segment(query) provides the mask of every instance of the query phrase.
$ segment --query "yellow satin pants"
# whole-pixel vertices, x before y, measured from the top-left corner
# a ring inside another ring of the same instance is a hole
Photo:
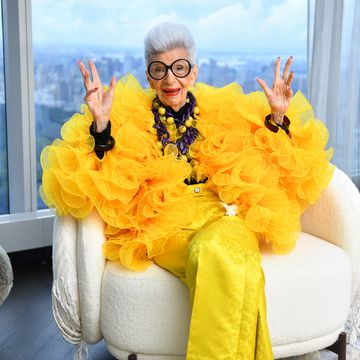
[[[266,305],[264,289],[264,276],[261,266],[261,257],[258,237],[248,228],[239,216],[226,216],[224,207],[220,204],[218,196],[208,189],[206,184],[188,185],[188,189],[196,198],[196,215],[190,226],[181,230],[178,235],[168,241],[164,254],[153,259],[157,264],[173,273],[183,281],[189,289],[192,309],[186,360],[263,360],[274,359],[266,319]]]

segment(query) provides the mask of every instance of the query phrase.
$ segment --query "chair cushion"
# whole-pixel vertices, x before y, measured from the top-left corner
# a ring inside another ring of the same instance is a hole
[[[316,237],[302,233],[294,250],[289,255],[276,255],[263,253],[263,267],[265,275],[269,330],[274,348],[283,346],[289,348],[289,344],[305,342],[314,338],[336,333],[345,323],[350,306],[351,288],[351,270],[350,261],[346,253],[338,247]],[[186,353],[187,336],[191,312],[187,289],[180,280],[167,271],[153,264],[146,272],[138,273],[128,270],[117,263],[108,262],[104,273],[102,294],[101,327],[105,340],[113,348],[126,351],[157,355],[181,355]]]
[[[347,318],[351,303],[351,265],[350,260],[346,252],[340,248],[332,244],[308,234],[303,233],[298,241],[294,251],[286,255],[263,254],[263,259],[262,263],[266,281],[265,288],[267,303],[268,323],[273,347],[296,343],[300,343],[324,336],[337,331],[343,327]]]

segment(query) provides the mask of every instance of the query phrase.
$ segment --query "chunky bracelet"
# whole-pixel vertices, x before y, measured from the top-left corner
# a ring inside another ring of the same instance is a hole
[[[283,123],[281,125],[273,123],[271,120],[271,114],[270,114],[265,117],[265,126],[271,131],[275,133],[277,133],[279,129],[280,128],[285,131],[285,132],[291,139],[291,135],[289,130],[290,122],[289,118],[285,115],[284,115],[283,119]]]
[[[90,126],[90,135],[94,137],[95,141],[94,151],[97,152],[105,152],[113,149],[115,145],[115,139],[110,135],[111,131],[111,122],[109,121],[107,128],[103,130],[103,131],[99,133],[95,131],[96,126],[94,121]]]
[[[113,149],[115,145],[115,140],[110,134],[109,138],[105,144],[95,143],[94,150],[95,152],[100,151],[109,151]]]

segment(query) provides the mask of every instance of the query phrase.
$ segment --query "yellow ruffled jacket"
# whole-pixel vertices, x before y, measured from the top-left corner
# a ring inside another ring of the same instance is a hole
[[[116,141],[115,149],[105,154],[104,159],[98,159],[94,151],[94,139],[88,134],[92,116],[86,106],[65,123],[61,131],[62,140],[57,139],[49,146],[45,147],[41,155],[43,178],[40,194],[47,205],[56,209],[58,215],[70,214],[78,219],[86,217],[94,207],[106,223],[104,253],[109,260],[120,260],[127,268],[144,271],[151,263],[153,257],[163,253],[167,240],[191,221],[195,206],[194,201],[187,191],[184,181],[191,173],[192,169],[186,161],[163,155],[158,149],[156,135],[153,130],[153,116],[151,108],[155,93],[151,90],[143,90],[133,76],[126,76],[118,82],[111,114],[112,134]],[[329,164],[331,150],[325,150],[328,134],[326,127],[314,117],[311,106],[300,92],[295,95],[286,115],[291,119],[291,139],[281,130],[276,134],[264,127],[264,118],[271,111],[263,92],[243,94],[240,86],[234,83],[219,89],[199,82],[194,92],[200,112],[198,126],[203,139],[196,143],[194,158],[198,164],[195,169],[198,177],[207,176],[210,188],[217,193],[223,202],[238,204],[238,215],[244,218],[248,227],[262,236],[262,242],[271,245],[275,253],[287,253],[293,249],[300,229],[300,215],[305,208],[316,201],[332,177],[333,166]]]

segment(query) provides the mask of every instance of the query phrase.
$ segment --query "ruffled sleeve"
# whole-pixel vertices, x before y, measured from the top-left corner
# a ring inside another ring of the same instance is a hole
[[[118,82],[110,118],[112,125],[112,134],[116,142],[114,149],[106,153],[103,159],[99,160],[94,152],[94,139],[89,134],[89,127],[92,121],[92,116],[84,105],[83,112],[74,115],[63,127],[61,133],[63,139],[58,139],[44,149],[41,155],[41,164],[43,168],[43,177],[40,192],[45,203],[60,215],[70,214],[78,219],[85,218],[94,207],[107,225],[105,231],[107,239],[103,248],[104,256],[109,259],[121,261],[126,267],[136,270],[143,270],[150,265],[153,257],[163,252],[167,239],[179,230],[183,224],[191,220],[194,205],[185,190],[184,180],[189,176],[191,169],[186,161],[178,161],[171,157],[161,155],[156,145],[156,137],[151,131],[152,122],[151,103],[154,95],[150,92],[144,91],[132,76],[127,76]],[[183,203],[186,203],[188,211],[184,212]]]
[[[42,185],[39,190],[41,196],[46,205],[55,209],[58,215],[65,215],[70,214],[78,219],[87,216],[93,208],[93,204],[90,198],[84,193],[78,180],[79,176],[92,171],[96,171],[100,168],[101,164],[93,150],[94,146],[94,140],[89,134],[89,126],[92,121],[92,116],[85,106],[82,106],[83,113],[74,114],[69,121],[64,124],[61,130],[62,139],[57,139],[50,145],[45,147],[42,152],[40,158],[40,162],[43,169]]]
[[[286,115],[291,121],[290,129],[291,139],[282,129],[275,134],[265,127],[264,118],[271,112],[266,98],[262,92],[243,94],[240,87],[234,84],[218,89],[200,83],[196,93],[200,106],[200,117],[199,129],[204,137],[197,154],[200,172],[208,175],[214,190],[218,193],[222,201],[238,204],[238,214],[244,218],[249,228],[260,234],[266,243],[271,245],[275,253],[287,253],[294,248],[300,229],[300,216],[304,209],[317,201],[322,191],[327,185],[332,177],[333,167],[329,162],[333,151],[325,149],[328,138],[328,133],[325,125],[314,117],[311,106],[300,92],[295,95]]]

